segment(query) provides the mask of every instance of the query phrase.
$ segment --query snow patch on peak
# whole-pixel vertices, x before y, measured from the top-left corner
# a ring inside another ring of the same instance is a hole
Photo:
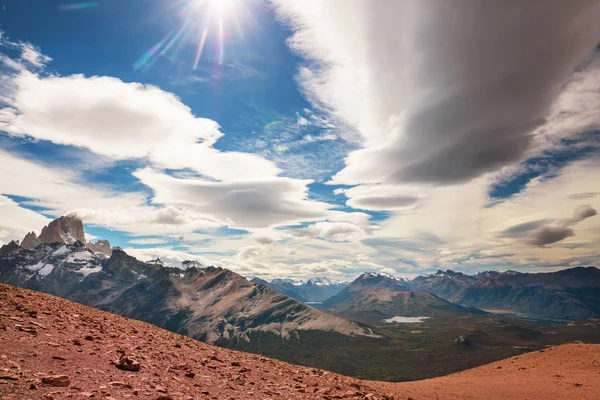
[[[400,279],[389,274],[384,272],[374,272],[370,271],[362,274],[359,278],[382,277],[394,280],[399,281]]]

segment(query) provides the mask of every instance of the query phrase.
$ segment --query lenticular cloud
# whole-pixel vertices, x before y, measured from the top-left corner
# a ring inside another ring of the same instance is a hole
[[[306,64],[300,69],[299,80],[308,97],[354,127],[362,138],[363,148],[348,155],[345,168],[332,178],[332,182],[339,184],[390,183],[408,183],[447,184],[467,181],[521,159],[532,143],[532,134],[542,127],[553,103],[580,62],[593,51],[600,37],[600,4],[587,1],[547,1],[409,0],[402,1],[338,0],[319,0],[303,2],[276,0],[279,15],[295,30],[289,45],[306,59]]]

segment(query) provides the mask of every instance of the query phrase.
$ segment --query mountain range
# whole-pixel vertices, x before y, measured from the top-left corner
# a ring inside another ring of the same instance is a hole
[[[542,273],[523,273],[515,271],[488,271],[470,275],[450,270],[419,276],[411,280],[397,278],[387,274],[370,272],[363,274],[351,283],[335,286],[336,293],[316,306],[322,309],[336,310],[341,315],[350,310],[358,311],[387,310],[386,315],[394,309],[398,311],[397,315],[412,316],[420,310],[422,316],[430,316],[439,315],[443,311],[456,312],[467,308],[487,310],[493,312],[519,315],[532,318],[566,320],[578,320],[600,317],[600,270],[595,267],[575,267],[554,272]],[[409,301],[415,297],[401,300],[408,290],[412,292],[420,301]],[[284,292],[289,289],[270,284],[273,290]],[[432,307],[428,311],[422,304],[428,304]],[[414,304],[415,308],[407,308],[409,304]],[[397,304],[396,308],[390,305]]]
[[[408,281],[396,278],[386,274],[364,273],[335,295],[323,302],[320,307],[345,318],[359,321],[370,324],[376,325],[387,319],[398,317],[430,317],[444,315],[464,314],[471,310],[443,299],[429,292],[418,290],[410,290]]]
[[[556,398],[596,399],[600,388],[597,365],[600,360],[600,345],[568,344],[510,358],[448,376],[412,382],[390,383],[355,379],[320,369],[293,365],[261,356],[216,347],[181,336],[142,322],[124,318],[49,295],[0,284],[0,342],[3,346],[0,361],[0,399],[41,399],[86,398],[167,400],[216,399],[369,399],[373,400],[408,399],[475,399],[502,400],[523,399],[538,400]]]
[[[0,280],[9,284],[52,294],[126,317],[138,319],[187,336],[224,347],[267,355],[290,362],[330,369],[350,375],[374,379],[395,380],[419,379],[457,371],[544,346],[571,340],[596,340],[595,325],[584,322],[575,326],[536,326],[507,317],[481,313],[477,308],[489,308],[523,289],[530,296],[514,297],[509,308],[541,306],[553,314],[566,310],[571,318],[597,315],[593,307],[598,280],[596,268],[577,268],[550,274],[489,273],[470,276],[450,271],[427,275],[411,281],[380,273],[365,273],[350,283],[333,282],[323,278],[314,278],[304,282],[284,279],[267,282],[254,278],[252,282],[227,269],[204,265],[192,260],[182,262],[180,267],[167,266],[159,259],[143,262],[104,241],[86,243],[81,221],[67,215],[48,225],[46,233],[35,238],[53,237],[59,242],[39,243],[29,250],[15,241],[0,247]],[[549,293],[563,293],[583,300],[571,309],[557,307],[564,298],[538,297],[532,289],[541,285]],[[431,317],[425,321],[397,321],[396,317]],[[272,289],[295,290],[296,299]],[[373,363],[372,359],[386,360],[382,363]],[[27,241],[31,242],[34,236],[31,232]]]
[[[13,285],[49,293],[124,316],[142,320],[210,343],[235,338],[247,338],[250,332],[269,332],[285,338],[300,330],[310,330],[336,332],[345,335],[375,336],[369,328],[317,310],[296,300],[249,281],[229,270],[211,266],[199,268],[190,262],[185,263],[187,269],[165,267],[159,259],[146,263],[128,255],[119,248],[113,248],[110,257],[100,256],[79,240],[71,243],[72,234],[59,236],[60,242],[41,243],[32,249],[25,249],[12,242],[0,249],[0,281]],[[48,226],[63,226],[66,217],[62,217]],[[79,222],[71,220],[67,226],[78,226]]]
[[[346,282],[340,282],[332,281],[324,277],[318,277],[312,278],[306,281],[296,281],[289,279],[272,279],[270,282],[255,276],[251,281],[257,284],[261,284],[273,290],[286,295],[302,302],[309,303],[316,303],[324,301],[337,293],[349,284]]]

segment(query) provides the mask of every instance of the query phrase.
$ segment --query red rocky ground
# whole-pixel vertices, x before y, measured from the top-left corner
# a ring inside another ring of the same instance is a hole
[[[510,398],[545,399],[551,398],[598,399],[600,391],[600,345],[567,345],[502,361],[446,377],[423,381],[397,384],[359,380],[320,370],[296,366],[255,355],[218,348],[166,331],[148,324],[103,312],[52,296],[0,284],[0,398],[5,399],[150,399],[154,400],[213,399],[500,399]]]

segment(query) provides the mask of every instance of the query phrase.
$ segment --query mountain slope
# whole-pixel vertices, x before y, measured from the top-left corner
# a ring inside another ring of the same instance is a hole
[[[226,399],[316,399],[346,398],[379,400],[384,399],[524,399],[537,400],[553,398],[590,400],[596,399],[600,389],[597,366],[600,362],[600,345],[570,344],[523,355],[444,377],[415,382],[393,383],[357,380],[322,370],[297,366],[255,355],[218,348],[172,333],[139,321],[126,319],[56,297],[0,284],[0,364],[2,380],[0,395],[3,399],[80,398],[132,398],[157,400]]]
[[[408,291],[389,288],[366,288],[352,294],[349,298],[331,305],[328,310],[334,311],[336,315],[369,324],[381,324],[383,319],[391,318],[396,316],[411,317],[425,316],[429,317],[453,314],[463,314],[469,312],[467,308],[449,302],[430,293],[422,291]]]
[[[404,281],[385,274],[365,273],[360,276],[339,293],[323,302],[322,308],[334,313],[339,316],[369,324],[379,325],[386,319],[397,316],[410,317],[424,316],[429,317],[453,314],[463,314],[470,311],[464,307],[452,303],[428,292],[409,290]]]
[[[361,275],[349,284],[342,290],[324,301],[321,306],[323,308],[330,308],[336,304],[340,303],[349,298],[355,293],[367,288],[372,288],[391,289],[400,291],[404,291],[408,290],[405,281],[398,279],[386,274],[366,272]]]
[[[490,309],[504,310],[542,318],[550,318],[574,320],[591,318],[600,316],[600,270],[594,267],[579,267],[551,273],[538,273],[534,274],[513,272],[480,279],[454,296],[453,300],[464,305]]]
[[[451,270],[444,271],[438,270],[435,274],[423,275],[417,277],[410,282],[410,289],[426,291],[445,299],[449,299],[456,295],[460,291],[476,282],[477,278],[459,272],[455,272]]]
[[[209,342],[236,337],[248,339],[248,333],[257,331],[274,333],[283,338],[298,330],[334,331],[346,335],[361,335],[372,336],[370,329],[317,310],[262,286],[255,285],[229,270],[214,267],[179,269],[141,262],[118,249],[114,250],[110,258],[102,260],[80,242],[73,245],[56,244],[41,244],[31,251],[17,247],[0,259],[0,280],[7,283],[53,294],[104,310],[144,321]]]

